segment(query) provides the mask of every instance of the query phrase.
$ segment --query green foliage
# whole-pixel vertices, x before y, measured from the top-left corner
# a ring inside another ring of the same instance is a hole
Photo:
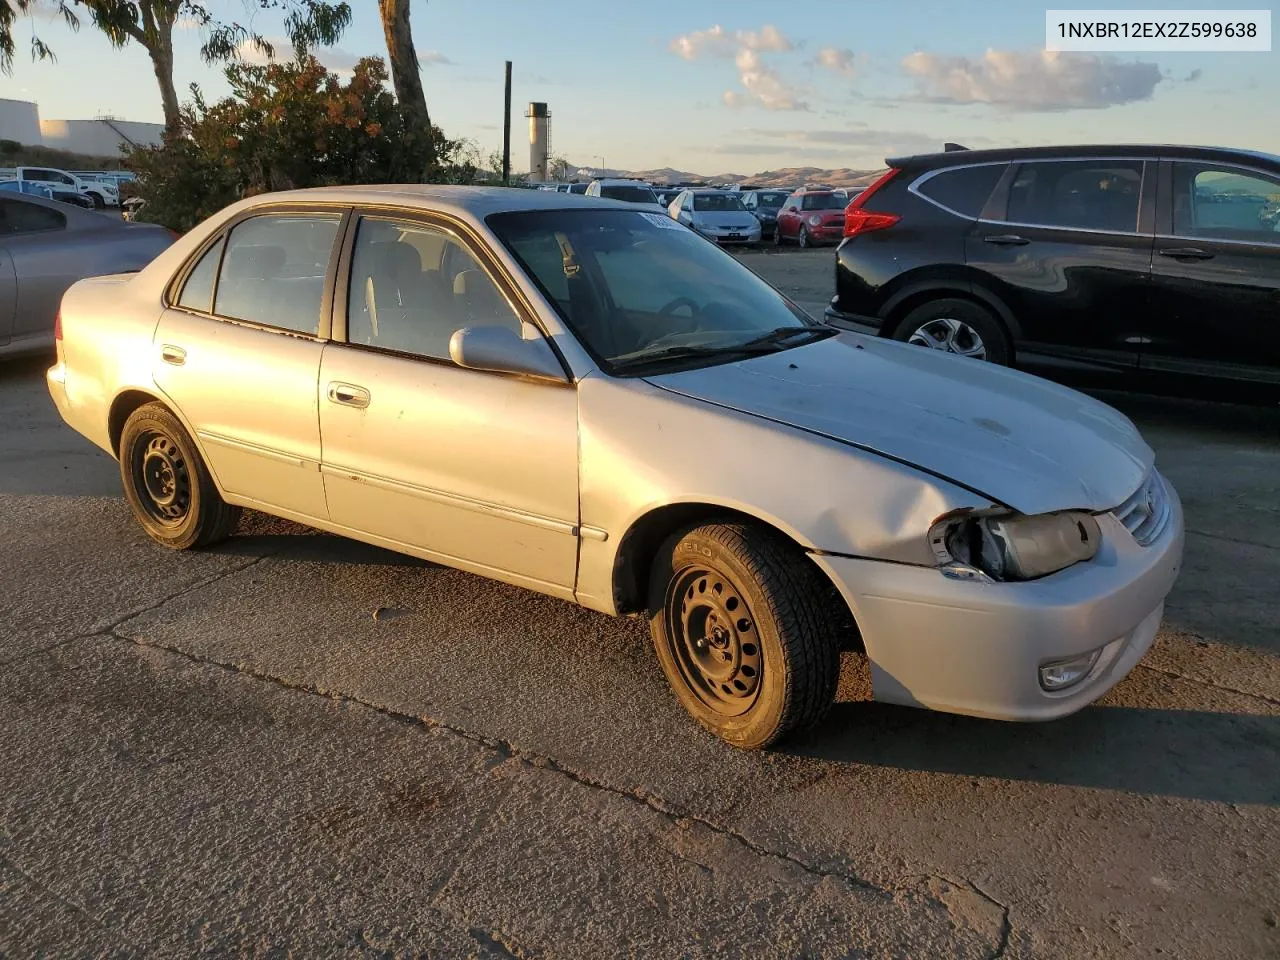
[[[139,176],[138,195],[147,201],[141,217],[183,232],[232,202],[263,192],[341,184],[437,182],[470,183],[476,178],[476,168],[465,142],[447,140],[436,127],[427,136],[407,128],[402,111],[385,85],[388,73],[380,58],[362,59],[347,82],[326,71],[313,56],[262,66],[234,63],[225,70],[232,94],[208,105],[194,86],[192,103],[182,106],[180,132],[158,147],[137,147],[126,154],[125,164]],[[428,142],[434,148],[435,162],[429,160]]]
[[[4,161],[3,166],[32,166],[49,167],[65,170],[112,170],[123,169],[121,156],[101,156],[71,152],[49,147],[24,145],[12,140],[0,140],[0,155]]]

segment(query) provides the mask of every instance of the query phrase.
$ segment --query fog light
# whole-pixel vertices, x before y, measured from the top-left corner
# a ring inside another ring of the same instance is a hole
[[[1042,689],[1051,692],[1061,691],[1076,684],[1086,677],[1097,661],[1101,651],[1096,650],[1071,658],[1054,661],[1041,665],[1039,669],[1039,681]]]

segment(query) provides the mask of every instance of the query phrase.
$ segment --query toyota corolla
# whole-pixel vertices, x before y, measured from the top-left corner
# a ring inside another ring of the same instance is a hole
[[[187,234],[139,273],[78,282],[63,299],[49,389],[65,421],[118,459],[125,496],[143,530],[170,549],[204,548],[230,536],[247,507],[616,614],[648,617],[658,660],[682,706],[705,727],[736,746],[761,747],[818,720],[834,698],[842,649],[865,650],[878,700],[999,719],[1039,721],[1072,713],[1103,695],[1138,662],[1154,638],[1181,560],[1183,529],[1180,503],[1133,424],[1099,401],[1018,372],[818,324],[714,244],[666,217],[620,202],[504,188],[383,187],[323,189],[258,196],[234,205]]]

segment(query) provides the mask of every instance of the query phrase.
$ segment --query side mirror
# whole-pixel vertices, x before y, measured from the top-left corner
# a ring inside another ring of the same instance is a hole
[[[795,213],[798,212],[798,207],[794,205],[790,205],[792,206],[787,207],[787,212]]]
[[[565,378],[564,370],[554,352],[543,339],[525,340],[510,328],[495,326],[475,326],[456,330],[451,337],[449,347],[450,357],[456,365],[470,369],[525,375],[564,382]]]

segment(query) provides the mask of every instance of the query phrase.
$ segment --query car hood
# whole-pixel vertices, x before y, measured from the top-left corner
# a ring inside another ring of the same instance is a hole
[[[752,229],[758,225],[758,221],[754,214],[747,211],[694,211],[693,215],[695,223],[699,226],[707,228],[729,228]]]
[[[817,343],[732,363],[647,378],[650,383],[666,390],[786,424],[907,463],[960,484],[1028,515],[1066,509],[1106,510],[1121,503],[1135,491],[1153,463],[1153,454],[1126,416],[1084,395],[1023,373],[922,348],[845,332]]]

